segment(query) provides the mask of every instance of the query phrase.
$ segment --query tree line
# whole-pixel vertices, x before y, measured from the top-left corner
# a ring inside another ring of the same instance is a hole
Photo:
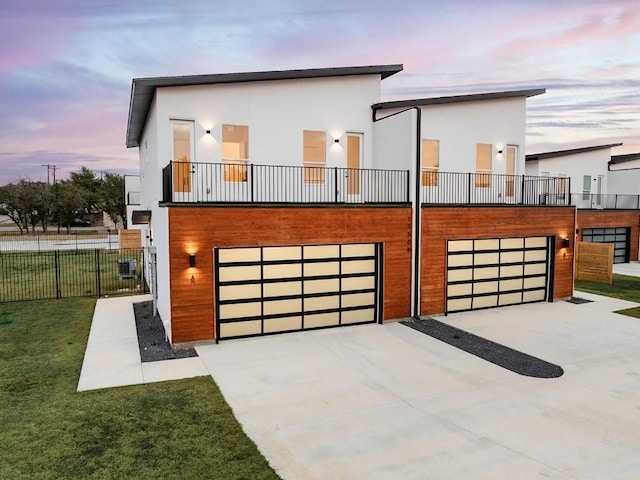
[[[126,229],[126,210],[124,176],[113,173],[106,173],[103,178],[99,178],[88,168],[82,167],[80,171],[71,173],[70,178],[51,185],[45,182],[22,179],[16,183],[0,186],[0,215],[6,215],[16,224],[21,233],[35,232],[36,228],[40,226],[45,233],[50,225],[56,226],[59,233],[64,228],[68,231],[76,220],[103,211],[116,223],[121,219]]]

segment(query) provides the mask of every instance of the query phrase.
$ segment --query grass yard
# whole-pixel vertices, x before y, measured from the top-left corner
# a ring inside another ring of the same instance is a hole
[[[640,277],[628,276],[613,274],[613,281],[612,285],[580,280],[575,280],[575,290],[612,297],[633,302],[640,303]],[[630,316],[640,318],[640,307],[633,307],[633,308],[622,310],[615,312]]]
[[[209,478],[232,479],[274,479],[278,477],[242,430],[212,379],[207,377],[78,393],[76,389],[95,303],[95,298],[70,299],[0,304],[0,474],[5,479],[64,478]]]
[[[138,250],[127,251],[111,250],[60,250],[45,252],[0,252],[0,302],[40,299],[68,298],[73,297],[141,293],[143,281],[139,278],[118,278],[119,259],[135,259],[137,263],[137,270],[142,271],[142,253]]]

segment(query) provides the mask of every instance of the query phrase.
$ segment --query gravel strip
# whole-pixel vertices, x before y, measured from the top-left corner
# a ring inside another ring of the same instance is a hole
[[[575,304],[579,304],[590,303],[594,301],[586,299],[585,298],[577,297],[572,297],[567,300],[565,300],[569,303]]]
[[[494,342],[446,324],[433,319],[412,319],[399,322],[402,324],[446,343],[520,375],[541,378],[556,378],[562,376],[564,372],[561,367]]]
[[[194,348],[182,349],[173,349],[166,339],[163,325],[159,316],[153,316],[152,301],[133,304],[140,354],[142,363],[166,360],[194,357],[198,356]]]

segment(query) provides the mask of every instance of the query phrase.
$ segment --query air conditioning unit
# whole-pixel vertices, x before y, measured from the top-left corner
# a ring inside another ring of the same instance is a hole
[[[129,278],[135,278],[137,272],[136,271],[137,263],[135,259],[123,259],[119,261],[119,267],[118,271],[120,279]]]

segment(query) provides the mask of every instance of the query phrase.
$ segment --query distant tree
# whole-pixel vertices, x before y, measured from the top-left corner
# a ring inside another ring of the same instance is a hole
[[[29,226],[35,234],[36,225],[41,225],[45,232],[47,228],[47,221],[50,213],[51,195],[51,189],[49,185],[43,182],[33,182],[29,180],[23,179],[16,184],[9,184],[0,188],[0,213],[8,216],[18,227],[21,233],[29,233]]]
[[[16,224],[22,234],[23,233],[28,232],[28,224],[24,202],[22,199],[22,187],[18,184],[8,184],[0,188],[0,214],[6,215]]]
[[[71,183],[83,192],[84,202],[84,213],[91,214],[96,213],[99,208],[100,196],[99,191],[102,180],[96,177],[92,171],[85,167],[81,167],[81,171],[71,173],[70,180]]]
[[[101,183],[99,191],[99,205],[102,209],[111,219],[116,225],[121,218],[123,223],[124,228],[126,228],[126,213],[125,190],[125,180],[123,175],[111,173],[106,173]]]
[[[84,193],[78,186],[67,180],[55,184],[52,189],[51,219],[57,226],[59,233],[63,226],[69,231],[71,223],[77,218],[82,216],[86,205],[86,201]]]

